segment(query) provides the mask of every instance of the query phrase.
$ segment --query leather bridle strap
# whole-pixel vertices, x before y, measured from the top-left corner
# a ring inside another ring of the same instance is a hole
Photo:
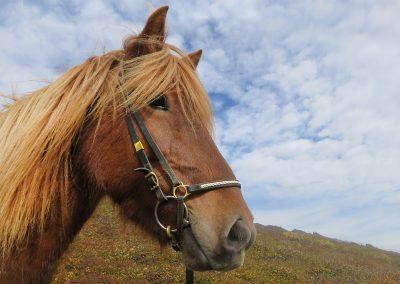
[[[178,186],[182,183],[181,182],[177,177],[173,170],[170,166],[162,152],[160,150],[157,144],[155,143],[153,138],[146,126],[143,118],[139,112],[135,110],[134,115],[137,123],[143,135],[153,152],[156,156],[165,173],[167,174],[171,182],[173,187]]]
[[[142,165],[142,167],[134,170],[145,174],[145,177],[149,186],[151,190],[155,190],[158,201],[163,201],[167,200],[162,190],[159,185],[158,177],[154,173],[153,168],[144,150],[143,144],[141,142],[138,136],[134,127],[131,115],[127,114],[125,117],[130,135],[132,141],[135,149],[136,154],[137,154]]]
[[[234,187],[241,188],[241,183],[235,180],[231,180],[229,181],[221,181],[217,182],[205,183],[200,184],[190,185],[186,187],[188,193],[194,193],[212,190],[230,187]]]

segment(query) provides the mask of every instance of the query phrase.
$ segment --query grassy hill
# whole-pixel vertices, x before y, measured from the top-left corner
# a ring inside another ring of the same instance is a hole
[[[365,246],[331,239],[315,233],[311,234],[296,230],[288,231],[278,227],[257,225],[258,234],[256,242],[247,254],[245,265],[240,269],[229,272],[214,272],[196,273],[197,283],[323,283],[400,283],[400,254],[380,250],[369,245]],[[148,239],[135,229],[124,227],[110,201],[104,200],[97,209],[95,213],[83,229],[60,262],[57,272],[52,283],[96,283],[183,282],[184,267],[179,254],[169,249],[160,250],[159,246]]]

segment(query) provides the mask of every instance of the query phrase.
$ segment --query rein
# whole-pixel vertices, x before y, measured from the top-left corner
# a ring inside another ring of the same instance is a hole
[[[163,154],[158,147],[146,126],[144,120],[139,111],[134,110],[133,113],[128,112],[125,117],[132,142],[136,153],[142,166],[134,170],[143,173],[150,190],[154,192],[157,198],[157,202],[154,209],[154,216],[157,223],[166,233],[171,240],[172,249],[180,251],[182,247],[182,233],[184,229],[190,226],[188,209],[184,200],[192,195],[213,190],[232,187],[241,188],[240,182],[236,180],[229,180],[217,181],[209,183],[203,183],[191,185],[185,185],[176,175]],[[171,192],[166,196],[160,186],[158,178],[147,156],[142,143],[139,138],[134,126],[135,120],[137,125],[151,149],[157,158],[163,170],[167,175],[171,183]],[[173,200],[177,203],[177,224],[175,228],[170,225],[166,225],[162,224],[159,218],[159,208],[161,204]],[[194,272],[186,267],[186,283],[194,283]]]

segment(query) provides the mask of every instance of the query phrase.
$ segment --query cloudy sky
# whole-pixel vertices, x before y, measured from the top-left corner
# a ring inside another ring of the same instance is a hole
[[[222,1],[160,1],[126,0],[115,1],[75,0],[22,1],[0,0],[0,90],[5,93],[30,91],[50,81],[70,67],[81,62],[91,55],[120,48],[122,40],[127,34],[140,31],[151,8],[169,4],[169,41],[189,52],[202,47],[204,56],[199,67],[200,75],[213,101],[216,118],[218,143],[244,186],[244,192],[257,222],[281,226],[287,229],[299,229],[345,240],[371,244],[400,252],[400,1],[266,1],[262,0]]]

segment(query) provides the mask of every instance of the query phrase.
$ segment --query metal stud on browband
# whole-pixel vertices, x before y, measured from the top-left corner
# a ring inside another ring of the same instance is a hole
[[[142,144],[140,140],[136,142],[135,141],[134,145],[136,152],[141,151],[139,150],[144,150],[143,144]]]

